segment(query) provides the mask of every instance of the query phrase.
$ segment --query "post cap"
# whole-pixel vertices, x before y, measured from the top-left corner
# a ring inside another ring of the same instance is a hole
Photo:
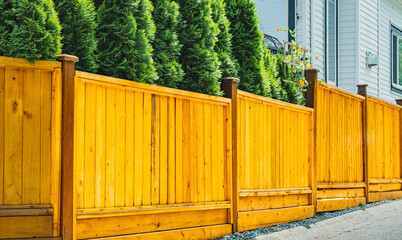
[[[239,78],[231,77],[227,77],[222,79],[224,83],[225,82],[232,82],[239,83],[240,81],[240,79]]]
[[[55,58],[59,61],[75,62],[79,62],[79,58],[75,56],[66,54],[61,54],[59,55]]]
[[[357,84],[358,92],[358,94],[362,96],[366,96],[367,94],[367,88],[368,84]]]
[[[395,100],[398,105],[402,106],[402,99],[397,99]]]

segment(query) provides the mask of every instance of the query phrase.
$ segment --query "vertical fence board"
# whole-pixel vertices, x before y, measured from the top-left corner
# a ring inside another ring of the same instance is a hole
[[[22,134],[22,122],[23,110],[22,101],[23,89],[22,85],[23,81],[22,71],[17,69],[6,69],[5,74],[5,109],[4,132],[5,137],[4,142],[4,204],[21,204],[22,188],[22,141],[23,143]]]
[[[4,145],[5,135],[4,131],[5,109],[5,69],[4,67],[0,67],[0,204],[4,204],[4,162],[5,150]]]
[[[105,207],[105,185],[106,151],[106,94],[106,90],[104,86],[96,86],[96,111],[95,118],[96,116],[95,127],[96,131],[95,150],[95,190],[95,196],[100,196],[95,198],[94,206],[98,208]]]
[[[22,138],[23,136],[22,144],[23,148],[22,163],[22,204],[36,204],[40,203],[40,194],[41,182],[37,183],[38,176],[41,176],[41,151],[41,116],[40,112],[41,104],[41,73],[34,70],[25,70],[23,73],[23,80],[22,84],[23,92],[23,97],[21,107],[23,108],[22,127]]]

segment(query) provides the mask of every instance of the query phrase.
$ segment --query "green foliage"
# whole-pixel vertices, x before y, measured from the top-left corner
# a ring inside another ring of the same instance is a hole
[[[169,0],[154,0],[154,9],[153,16],[156,26],[155,40],[153,44],[154,50],[154,57],[156,69],[159,78],[155,83],[158,85],[174,88],[176,88],[178,83],[182,81],[184,74],[181,66],[178,62],[182,45],[179,43],[177,31],[178,31],[179,17],[179,7],[176,2]]]
[[[148,0],[134,0],[133,16],[136,22],[137,26],[137,30],[135,36],[134,59],[134,69],[136,73],[135,81],[147,83],[152,84],[158,79],[152,56],[153,52],[153,48],[151,44],[153,42],[155,35],[155,25],[152,19],[152,14],[153,8],[152,3]]]
[[[271,98],[279,100],[283,100],[287,98],[287,94],[282,87],[281,80],[282,79],[278,78],[279,73],[280,69],[278,65],[278,61],[276,56],[272,54],[270,50],[267,46],[263,46],[264,53],[263,60],[264,64],[263,71],[263,75],[266,81],[268,81],[271,89]]]
[[[211,16],[211,2],[208,0],[179,0],[181,15],[183,20],[180,26],[179,35],[179,39],[183,46],[181,52],[180,62],[182,65],[185,73],[185,77],[180,85],[180,88],[192,91],[215,95],[221,95],[219,79],[221,78],[221,73],[219,69],[220,65],[217,54],[214,50],[215,45],[219,31],[218,25],[214,23]]]
[[[133,0],[105,0],[98,10],[98,28],[97,32],[98,46],[98,55],[99,73],[110,76],[132,80],[136,80],[136,71],[134,67],[137,59],[135,55],[137,25],[133,16]]]
[[[230,33],[234,36],[232,40],[233,48],[233,54],[239,64],[240,89],[260,95],[266,96],[270,96],[269,83],[263,78],[263,35],[259,28],[259,22],[258,17],[256,14],[255,2],[252,0],[231,0],[227,2],[226,10],[228,19],[231,23]]]
[[[278,76],[277,76],[280,80],[282,85],[282,89],[286,92],[286,95],[283,95],[283,99],[281,100],[288,102],[296,104],[301,104],[304,100],[304,98],[298,84],[298,80],[303,78],[302,77],[302,70],[300,69],[294,71],[292,77],[289,73],[289,68],[290,68],[289,64],[284,63],[283,60],[284,59],[282,54],[277,54],[276,57],[277,63],[276,63],[278,70]],[[284,68],[284,67],[286,67],[286,74]]]
[[[58,18],[51,0],[2,0],[0,3],[0,55],[19,58],[24,58],[33,63],[37,60],[53,60],[61,52],[60,33],[60,26]]]
[[[220,67],[222,74],[222,78],[229,77],[237,77],[238,73],[237,66],[236,67],[237,62],[234,59],[232,55],[232,45],[231,40],[232,36],[229,32],[230,23],[226,16],[225,3],[223,0],[214,0],[211,5],[212,9],[212,18],[214,22],[219,26],[220,32],[217,37],[218,39],[214,49],[217,54],[219,59],[221,63],[221,67]]]
[[[63,52],[69,54],[79,57],[80,61],[76,65],[76,69],[91,72],[96,72],[97,67],[95,51],[97,47],[97,40],[95,36],[95,31],[97,26],[95,9],[92,2],[89,0],[55,0],[56,9],[59,15],[60,21],[62,28],[62,36]]]

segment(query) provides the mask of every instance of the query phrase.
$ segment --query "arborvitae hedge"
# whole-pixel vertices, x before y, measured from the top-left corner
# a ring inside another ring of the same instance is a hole
[[[76,69],[89,72],[96,72],[97,67],[95,51],[97,47],[97,40],[95,36],[95,30],[97,26],[95,9],[91,0],[55,0],[56,9],[59,15],[60,21],[62,28],[62,35],[63,53],[70,54],[79,57],[80,61],[76,65]]]
[[[217,23],[220,30],[220,32],[217,37],[218,39],[214,49],[217,53],[219,59],[221,63],[221,67],[220,67],[222,74],[222,78],[229,77],[237,77],[238,73],[238,66],[236,66],[236,62],[232,55],[232,45],[231,40],[232,36],[229,31],[230,23],[226,16],[225,4],[224,0],[213,0],[211,5],[212,9],[212,18],[215,23]]]
[[[158,78],[156,72],[152,56],[153,52],[152,43],[154,39],[155,33],[155,27],[154,23],[152,19],[152,14],[153,8],[152,3],[148,0],[134,0],[133,16],[137,24],[137,28],[135,40],[134,57],[134,69],[136,73],[135,81],[153,84]]]
[[[184,74],[181,66],[178,62],[182,45],[179,42],[177,33],[179,21],[179,7],[176,2],[169,0],[154,0],[154,9],[153,16],[156,26],[155,40],[153,44],[154,48],[154,59],[158,76],[159,78],[155,83],[158,85],[174,88],[176,88],[178,83],[182,81]]]
[[[255,4],[254,0],[229,0],[226,7],[227,16],[231,24],[230,33],[234,36],[232,39],[233,48],[233,53],[239,64],[240,89],[260,95],[266,96],[270,96],[269,83],[264,81],[262,68],[263,64],[263,35],[259,28],[259,21],[256,12]]]
[[[54,60],[57,55],[61,53],[60,32],[60,26],[58,18],[51,0],[2,0],[0,3],[0,55],[19,58],[24,58],[33,63],[37,60]]]
[[[217,24],[214,23],[211,16],[211,2],[208,0],[179,0],[181,16],[183,20],[180,25],[179,38],[180,41],[183,45],[181,52],[180,62],[182,65],[185,73],[185,77],[180,85],[180,88],[191,91],[204,93],[214,95],[221,95],[219,79],[221,78],[221,73],[219,69],[220,65],[216,52],[214,50],[215,45],[219,31]]]
[[[271,97],[278,100],[283,100],[285,99],[287,95],[285,91],[284,91],[282,87],[281,80],[279,77],[279,70],[280,70],[277,64],[282,64],[277,62],[277,56],[281,57],[277,55],[272,55],[271,51],[270,50],[267,46],[263,46],[264,50],[264,77],[269,83],[271,91]]]
[[[137,61],[135,46],[136,48],[136,36],[137,28],[135,20],[133,16],[133,0],[105,0],[98,10],[98,27],[97,31],[98,47],[98,62],[99,68],[98,72],[105,75],[132,80],[137,80],[136,73],[134,68],[136,59]]]

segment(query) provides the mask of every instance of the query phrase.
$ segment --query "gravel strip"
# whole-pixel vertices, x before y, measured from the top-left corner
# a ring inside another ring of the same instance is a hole
[[[275,232],[281,231],[283,230],[300,226],[305,226],[309,225],[331,218],[341,215],[359,210],[364,210],[368,208],[376,206],[393,201],[394,200],[382,200],[382,201],[371,203],[353,208],[344,210],[330,212],[326,212],[318,213],[315,217],[301,220],[299,221],[282,224],[265,228],[258,229],[247,231],[240,233],[236,233],[224,236],[220,238],[215,238],[215,240],[243,240],[252,239],[258,236],[265,235]]]

